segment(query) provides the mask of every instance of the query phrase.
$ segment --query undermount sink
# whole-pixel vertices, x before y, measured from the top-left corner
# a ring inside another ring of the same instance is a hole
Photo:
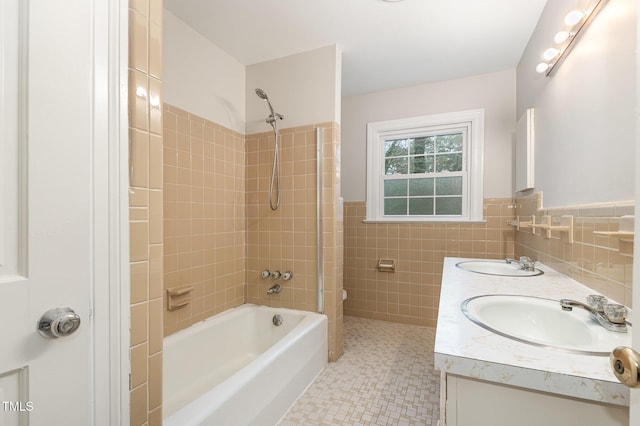
[[[571,311],[561,310],[560,301],[530,296],[495,294],[472,297],[461,303],[461,311],[473,322],[486,329],[504,337],[533,345],[552,348],[574,353],[601,356],[608,356],[612,350],[618,346],[631,346],[631,328],[625,333],[608,331],[593,321],[586,310],[576,308]]]
[[[456,264],[457,267],[464,270],[476,273],[491,275],[518,277],[528,277],[542,275],[544,272],[536,268],[532,270],[525,270],[518,262],[507,263],[506,261],[492,260],[474,260],[470,261],[464,261]]]

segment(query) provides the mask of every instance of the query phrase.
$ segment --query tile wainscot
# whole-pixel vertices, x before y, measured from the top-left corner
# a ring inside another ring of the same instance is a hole
[[[543,275],[528,277],[510,277],[480,274],[460,269],[455,264],[470,259],[446,258],[444,263],[442,285],[435,343],[435,365],[441,372],[441,413],[440,426],[560,425],[579,424],[628,425],[629,389],[620,383],[611,371],[608,357],[570,353],[550,348],[523,343],[498,335],[475,324],[464,315],[461,309],[462,302],[471,297],[492,294],[507,294],[533,296],[557,300],[567,298],[582,301],[594,291],[538,262],[535,267],[544,271]]]

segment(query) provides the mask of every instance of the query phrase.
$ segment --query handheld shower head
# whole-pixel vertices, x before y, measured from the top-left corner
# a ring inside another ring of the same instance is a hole
[[[256,95],[267,102],[268,105],[271,113],[271,117],[275,117],[275,113],[273,108],[266,93],[261,89],[256,87],[255,91]]]
[[[283,115],[276,113],[273,108],[266,93],[261,88],[256,88],[255,92],[257,96],[267,102],[269,108],[271,113],[269,117],[267,117],[265,121],[273,127],[275,140],[273,165],[269,190],[269,202],[271,210],[277,210],[280,203],[280,169],[278,157],[278,136],[277,119],[283,120]],[[274,202],[274,187],[276,193]]]
[[[264,100],[268,101],[268,97],[266,93],[261,89],[256,87],[255,92],[257,95],[259,97]]]
[[[276,119],[281,119],[279,120],[285,119],[283,115],[275,112],[272,106],[266,93],[261,89],[256,87],[255,91],[256,95],[260,98],[266,101],[270,110],[271,114],[270,115],[265,121],[273,126]]]

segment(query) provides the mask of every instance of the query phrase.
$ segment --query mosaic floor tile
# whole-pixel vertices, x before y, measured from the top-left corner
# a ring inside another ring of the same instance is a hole
[[[346,316],[344,320],[344,355],[336,362],[329,365],[291,408],[281,421],[279,426],[370,425],[437,425],[439,417],[439,390],[440,374],[433,366],[433,353],[435,329],[431,328]]]

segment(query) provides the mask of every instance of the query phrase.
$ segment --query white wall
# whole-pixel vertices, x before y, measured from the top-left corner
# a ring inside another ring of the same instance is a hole
[[[267,93],[274,109],[286,118],[278,124],[282,129],[321,122],[340,121],[341,63],[341,51],[338,46],[332,45],[310,51],[248,66],[246,70],[246,103],[247,109],[246,134],[272,130],[264,121],[270,112],[265,102],[256,96],[254,88],[261,88]]]
[[[366,181],[366,125],[370,122],[481,108],[485,109],[484,197],[512,197],[513,176],[512,167],[513,162],[512,155],[516,120],[515,69],[458,79],[420,85],[398,89],[343,98],[342,111],[342,195],[345,201],[365,201]]]
[[[517,68],[517,99],[518,117],[528,108],[536,108],[536,122],[535,189],[543,191],[545,207],[634,200],[634,173],[636,82],[636,30],[637,2],[629,0],[610,0],[580,38],[566,59],[551,77],[536,73],[535,68],[543,51],[550,46],[555,33],[560,30],[565,14],[583,1],[569,0],[549,1]]]
[[[164,8],[163,29],[163,91],[164,101],[226,127],[243,133],[245,128],[245,67],[240,63],[194,30],[170,12]]]

